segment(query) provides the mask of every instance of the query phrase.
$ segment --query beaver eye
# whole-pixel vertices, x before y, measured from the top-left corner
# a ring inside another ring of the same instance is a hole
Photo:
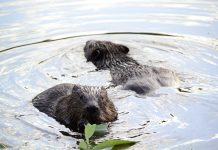
[[[94,60],[98,60],[100,56],[100,53],[101,55],[100,49],[96,49],[93,53],[93,55],[92,55]]]
[[[82,103],[87,103],[88,100],[86,96],[82,95],[81,94],[80,99]]]
[[[100,49],[96,49],[94,52],[94,53],[96,56],[100,55]]]

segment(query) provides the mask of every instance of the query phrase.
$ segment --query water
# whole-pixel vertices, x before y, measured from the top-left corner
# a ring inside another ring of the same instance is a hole
[[[31,99],[40,92],[54,85],[65,82],[87,85],[108,86],[111,79],[109,71],[94,71],[95,67],[90,63],[86,62],[83,52],[83,47],[86,41],[91,39],[108,40],[127,45],[130,49],[129,55],[141,63],[168,68],[174,70],[180,74],[181,81],[179,87],[169,87],[156,90],[155,94],[144,97],[138,96],[134,92],[121,90],[121,87],[109,88],[107,92],[119,110],[119,119],[111,124],[110,131],[104,138],[119,138],[140,141],[130,149],[218,149],[218,143],[218,55],[218,1],[211,1],[192,0],[180,2],[172,1],[149,1],[143,0],[139,1],[123,0],[118,2],[114,0],[106,1],[48,1],[7,1],[1,0],[0,7],[0,114],[0,143],[4,143],[15,149],[76,149],[78,139],[74,137],[79,134],[70,131],[51,118],[35,109],[31,103]],[[72,137],[63,135],[60,131],[64,131],[74,136]]]

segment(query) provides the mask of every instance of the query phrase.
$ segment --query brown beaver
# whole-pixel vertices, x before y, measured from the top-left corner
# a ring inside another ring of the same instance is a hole
[[[115,121],[117,118],[117,112],[114,105],[112,101],[108,98],[106,89],[103,87],[99,87],[85,86],[63,83],[65,84],[60,84],[46,90],[35,97],[32,101],[33,105],[40,111],[45,113],[49,116],[54,118],[62,124],[71,129],[75,131],[83,132],[84,126],[86,123],[97,124]]]
[[[124,89],[128,90],[132,90],[139,94],[145,94],[149,92],[162,86],[170,86],[176,84],[178,80],[176,73],[167,69],[145,65],[141,65],[135,60],[127,55],[129,48],[123,45],[114,43],[107,41],[99,41],[91,40],[86,42],[84,49],[85,56],[87,60],[92,62],[96,66],[98,70],[101,69],[106,69],[110,70],[110,73],[112,77],[112,82],[116,85],[123,85]]]

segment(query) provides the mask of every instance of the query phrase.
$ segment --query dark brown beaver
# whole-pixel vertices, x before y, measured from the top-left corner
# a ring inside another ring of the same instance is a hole
[[[125,46],[120,44],[116,44],[108,41],[99,41],[91,40],[86,42],[84,49],[85,56],[87,60],[92,62],[98,69],[106,69],[110,70],[110,73],[112,77],[112,82],[116,85],[123,85],[125,90],[132,90],[139,94],[145,94],[149,92],[162,86],[170,86],[176,84],[178,80],[177,76],[174,72],[167,69],[140,64],[135,60],[127,55],[129,48]]]
[[[62,124],[71,129],[77,131],[82,132],[85,124],[89,123],[94,124],[98,124],[106,122],[111,122],[117,120],[117,112],[114,105],[112,101],[108,98],[106,89],[102,87],[97,87],[85,86],[70,84],[64,83],[66,84],[60,84],[46,90],[35,97],[32,101],[33,105],[40,111],[45,113],[49,116],[54,118]]]

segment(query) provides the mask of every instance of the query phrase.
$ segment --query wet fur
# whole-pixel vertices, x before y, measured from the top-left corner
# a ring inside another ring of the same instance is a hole
[[[111,122],[117,120],[117,112],[114,105],[112,101],[108,98],[106,89],[102,87],[97,87],[85,86],[70,84],[64,83],[66,84],[60,84],[53,87],[41,93],[35,97],[32,101],[33,105],[40,111],[45,113],[49,116],[54,118],[62,124],[71,129],[82,132],[85,124],[89,123],[94,124],[98,124],[106,122]],[[86,111],[86,107],[91,105],[95,106],[100,110],[95,113],[90,113]]]
[[[132,90],[139,94],[146,94],[162,86],[171,86],[176,84],[178,80],[176,73],[170,70],[162,68],[139,64],[137,61],[127,55],[129,51],[129,48],[123,45],[114,43],[107,41],[99,41],[91,40],[86,42],[84,49],[85,56],[87,60],[91,62],[96,66],[98,70],[101,69],[105,69],[109,70],[112,77],[112,82],[116,85],[123,85],[124,89],[128,90]]]

